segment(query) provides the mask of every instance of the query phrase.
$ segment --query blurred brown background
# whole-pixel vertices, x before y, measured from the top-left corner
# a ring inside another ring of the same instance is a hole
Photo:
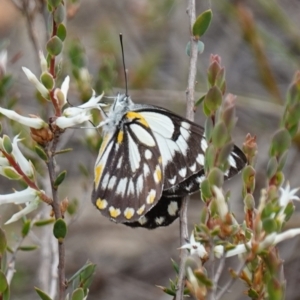
[[[187,1],[171,0],[152,1],[148,0],[82,0],[79,6],[69,4],[67,25],[68,33],[64,51],[63,74],[71,74],[72,66],[69,56],[75,44],[80,42],[85,52],[84,64],[92,76],[90,81],[97,92],[105,91],[111,94],[124,88],[120,48],[118,40],[120,31],[124,36],[125,55],[129,79],[129,91],[134,101],[160,105],[184,115],[185,88],[187,84],[188,60],[185,49],[189,37],[188,22],[186,11]],[[203,39],[205,50],[198,59],[197,92],[199,98],[206,90],[206,71],[211,53],[220,55],[226,69],[227,91],[237,95],[237,113],[239,120],[233,137],[240,147],[247,132],[256,135],[259,149],[257,165],[257,200],[260,189],[265,185],[264,176],[267,159],[270,136],[277,126],[287,88],[300,64],[300,2],[296,0],[267,0],[223,1],[197,1],[198,14],[211,7],[214,15],[211,26]],[[170,257],[178,261],[179,245],[178,221],[169,227],[150,231],[117,225],[102,217],[90,202],[93,168],[96,155],[88,151],[82,142],[85,131],[76,129],[66,132],[65,147],[73,146],[73,154],[58,158],[59,168],[68,170],[68,180],[61,193],[62,198],[68,195],[70,199],[74,197],[79,198],[79,212],[70,224],[66,248],[67,276],[71,275],[88,260],[97,264],[96,275],[90,291],[89,300],[104,299],[160,299],[172,299],[160,291],[155,285],[168,285],[169,278],[175,278],[175,273],[171,266]],[[12,92],[19,96],[18,106],[28,113],[39,114],[34,99],[34,90],[21,71],[21,66],[26,66],[38,75],[40,70],[28,27],[27,15],[10,0],[0,0],[0,40],[8,45],[8,61],[7,71],[16,77]],[[39,250],[18,255],[16,271],[12,289],[12,300],[37,299],[32,286],[40,286],[38,267],[39,263]],[[298,285],[300,281],[299,239],[295,239],[279,246],[282,257],[285,261],[285,271],[287,282],[287,299],[300,299]],[[295,141],[286,166],[286,176],[292,187],[300,186],[299,173],[299,143]],[[231,206],[238,219],[242,220],[243,208],[239,176],[224,185],[232,190]],[[37,44],[43,48],[45,43],[45,18],[38,13],[31,19]],[[197,195],[189,203],[189,229],[198,221],[202,203]],[[69,101],[75,105],[83,97],[72,76]],[[224,299],[243,299],[243,285],[237,282]],[[89,179],[83,179],[78,170],[78,163],[84,164],[91,174]],[[299,215],[297,211],[288,226],[292,227],[299,226]],[[17,224],[7,227],[10,239],[14,241],[14,231],[18,228]],[[200,109],[196,114],[196,121],[202,123],[204,119]],[[11,208],[1,207],[1,212],[8,212]],[[33,8],[39,2],[32,1]],[[43,233],[37,229],[37,237]],[[0,186],[1,194],[6,190]],[[7,219],[2,215],[1,223]]]

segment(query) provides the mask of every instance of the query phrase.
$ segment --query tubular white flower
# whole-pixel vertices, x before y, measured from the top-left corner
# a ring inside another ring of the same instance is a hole
[[[225,258],[230,257],[242,254],[247,252],[247,248],[248,250],[251,246],[251,241],[250,241],[245,244],[240,244],[236,245],[236,247],[226,252],[223,245],[218,245],[214,247],[214,253],[217,258],[221,258],[225,253]]]
[[[46,72],[48,69],[48,67],[47,62],[42,50],[40,50],[39,53],[40,64],[42,72]]]
[[[63,115],[67,117],[72,117],[81,113],[84,111],[88,112],[93,109],[97,108],[98,110],[99,106],[104,106],[106,105],[102,103],[98,103],[103,97],[104,93],[96,97],[95,98],[95,93],[93,90],[93,96],[85,103],[76,107],[69,107],[64,110]]]
[[[28,202],[35,201],[33,200],[39,199],[40,191],[38,191],[32,188],[28,187],[26,189],[21,191],[9,194],[1,195],[0,196],[0,205],[4,204],[13,203],[18,204],[22,204]]]
[[[35,118],[25,117],[20,115],[14,111],[12,110],[10,110],[0,107],[0,113],[1,113],[7,117],[19,123],[32,128],[39,129],[49,126],[40,118]]]
[[[180,247],[179,249],[189,249],[191,255],[195,254],[199,256],[201,258],[205,257],[207,254],[207,252],[204,247],[200,242],[196,242],[194,236],[194,232],[192,231],[190,238],[190,242]]]
[[[300,228],[293,228],[295,229],[290,229],[286,231],[276,235],[274,242],[274,244],[277,244],[287,239],[293,238],[298,235],[300,234]]]
[[[40,202],[40,200],[36,199],[36,200],[26,203],[26,207],[22,209],[22,210],[17,213],[16,213],[5,223],[6,225],[19,220],[19,219],[37,209]]]
[[[77,125],[89,120],[90,118],[90,114],[86,114],[85,110],[84,112],[83,110],[81,113],[69,118],[64,116],[58,117],[55,122],[58,127],[62,129],[63,129]]]
[[[56,88],[54,91],[54,97],[57,101],[60,107],[63,107],[67,102],[67,95],[69,88],[70,78],[68,75],[64,80],[62,84],[61,88]]]
[[[67,101],[67,96],[69,88],[70,78],[68,75],[64,80],[61,86],[61,90],[64,96],[64,103],[68,102]]]
[[[22,217],[36,209],[41,201],[40,199],[40,195],[41,191],[38,191],[32,188],[28,187],[28,188],[22,191],[4,195],[0,195],[0,205],[5,204],[11,203],[18,204],[26,204],[26,207],[17,213],[12,216],[5,224],[8,224],[18,220]]]
[[[225,198],[222,191],[217,186],[213,186],[213,190],[216,196],[217,208],[220,216],[222,220],[226,220],[225,219],[227,215],[229,210],[228,209],[228,205],[225,200]]]
[[[15,137],[14,137],[12,145],[13,147],[12,153],[16,161],[17,162],[24,173],[26,175],[31,178],[33,177],[34,173],[34,171],[31,162],[26,159],[20,150],[18,146],[18,142],[21,140],[17,138],[20,136],[18,135]]]
[[[34,84],[37,90],[41,93],[44,98],[49,98],[49,92],[46,88],[37,78],[28,68],[24,67],[22,67],[22,69],[30,82]]]

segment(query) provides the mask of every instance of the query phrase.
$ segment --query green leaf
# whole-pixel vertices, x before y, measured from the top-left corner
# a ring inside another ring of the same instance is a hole
[[[212,141],[213,145],[217,148],[220,148],[228,141],[229,137],[227,129],[224,123],[225,122],[219,121],[213,130],[212,135]]]
[[[56,218],[49,218],[51,219],[46,219],[37,221],[33,224],[38,227],[39,227],[48,225],[54,223],[55,219]]]
[[[63,46],[62,42],[57,36],[53,36],[47,43],[46,48],[48,52],[51,56],[57,56],[61,53]]]
[[[57,24],[57,25],[62,23],[64,21],[65,17],[65,10],[63,4],[59,4],[56,9],[53,16],[54,20]]]
[[[270,156],[281,156],[291,145],[291,137],[288,131],[284,128],[280,129],[274,134],[274,135],[272,139],[270,150]]]
[[[26,220],[23,225],[22,232],[22,237],[26,237],[28,234],[31,226],[31,222],[30,220]]]
[[[43,72],[40,77],[40,80],[43,85],[49,90],[52,90],[54,86],[54,80],[52,75],[48,72]]]
[[[214,186],[213,185],[218,187],[221,188],[224,182],[224,175],[222,171],[218,168],[214,167],[210,172],[207,178],[210,184],[210,186]]]
[[[57,177],[54,182],[54,187],[57,188],[64,180],[67,173],[66,171],[62,171]]]
[[[0,298],[1,300],[1,295],[8,287],[8,283],[5,275],[0,269]]]
[[[211,139],[214,127],[214,126],[213,122],[211,118],[207,118],[205,122],[205,137],[207,141],[210,141]]]
[[[6,153],[11,154],[11,153],[13,149],[12,144],[10,138],[6,135],[4,135],[3,138],[3,147]]]
[[[80,288],[76,289],[72,294],[72,296],[71,300],[83,300],[84,298],[84,292],[82,288]]]
[[[265,231],[265,232],[269,234],[277,231],[277,224],[275,219],[273,218],[268,218],[264,219],[262,223],[263,223],[263,228]]]
[[[222,95],[221,91],[218,86],[214,86],[210,88],[205,97],[204,102],[207,107],[210,111],[215,112],[220,106],[222,102]]]
[[[68,283],[69,284],[73,281],[78,277],[80,277],[81,274],[92,265],[95,265],[90,262],[87,262],[84,266],[79,269],[76,273],[71,276],[71,278],[69,278]]]
[[[45,161],[46,162],[48,161],[48,157],[46,153],[41,147],[36,145],[35,147],[35,151],[41,159]]]
[[[47,0],[48,5],[49,5],[54,8],[55,8],[63,1],[61,0]]]
[[[46,293],[36,287],[35,286],[35,290],[42,300],[52,300]]]
[[[200,106],[203,101],[204,101],[205,95],[201,96],[195,103],[195,107],[199,106],[199,104]]]
[[[24,251],[32,251],[38,249],[39,247],[35,245],[31,245],[33,246],[21,246],[17,249],[19,250]]]
[[[9,179],[12,180],[19,180],[23,177],[21,175],[17,173],[13,167],[7,166],[8,167],[3,167],[2,172],[3,170],[3,175]]]
[[[179,275],[179,266],[177,262],[171,258],[172,265],[177,275],[178,273]]]
[[[64,239],[67,233],[67,226],[64,220],[60,218],[61,219],[56,220],[56,221],[53,228],[53,233],[56,239],[60,240]]]
[[[277,160],[273,155],[269,160],[267,167],[267,176],[269,179],[273,177],[276,173],[278,168],[278,165]]]
[[[57,29],[57,36],[61,39],[59,40],[64,41],[66,37],[67,33],[67,31],[65,26],[62,22],[61,25],[60,23]]]
[[[211,198],[212,196],[212,195],[209,182],[207,178],[203,180],[200,185],[201,195],[201,199],[205,201],[207,199]]]
[[[95,264],[89,264],[87,268],[80,274],[80,286],[85,289],[83,290],[87,290],[89,289],[92,282],[92,279],[95,272],[96,266]]]
[[[8,288],[3,292],[2,296],[2,300],[10,300],[10,286],[8,286]]]
[[[211,22],[212,16],[212,12],[209,8],[209,10],[205,11],[197,17],[192,29],[193,35],[197,37],[202,37],[208,29]]]
[[[3,255],[3,254],[6,250],[7,246],[7,242],[6,238],[5,231],[0,228],[0,256]]]

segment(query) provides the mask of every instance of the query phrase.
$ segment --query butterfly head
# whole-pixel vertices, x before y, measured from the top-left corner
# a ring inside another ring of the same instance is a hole
[[[114,100],[107,115],[102,111],[102,116],[104,120],[102,121],[98,127],[103,127],[104,132],[108,132],[114,130],[117,126],[121,120],[125,113],[132,109],[134,105],[134,104],[129,96],[124,94],[118,94]]]

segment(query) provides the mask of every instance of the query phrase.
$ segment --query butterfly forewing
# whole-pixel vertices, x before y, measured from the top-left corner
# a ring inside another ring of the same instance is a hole
[[[97,208],[106,216],[117,222],[134,222],[147,213],[157,202],[161,197],[163,186],[163,172],[162,161],[157,143],[153,134],[144,119],[137,114],[128,113],[123,118],[120,124],[108,142],[106,136],[104,139],[105,144],[104,149],[101,147],[95,168],[95,184],[92,199]]]

